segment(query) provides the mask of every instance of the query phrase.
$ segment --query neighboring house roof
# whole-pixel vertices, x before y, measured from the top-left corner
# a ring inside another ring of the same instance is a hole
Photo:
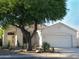
[[[49,28],[55,25],[59,25],[59,24],[64,26],[76,32],[77,32],[77,30],[68,26],[69,25],[64,24],[60,22],[55,24],[54,24],[50,26],[45,27],[48,28]]]

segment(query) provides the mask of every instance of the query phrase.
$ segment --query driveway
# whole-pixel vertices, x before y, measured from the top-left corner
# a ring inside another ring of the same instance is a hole
[[[55,48],[55,52],[67,53],[79,53],[79,48]]]

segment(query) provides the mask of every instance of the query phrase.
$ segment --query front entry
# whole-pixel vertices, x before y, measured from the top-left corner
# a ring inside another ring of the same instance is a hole
[[[7,36],[7,42],[8,40],[7,44],[8,42],[8,48],[11,47],[11,48],[15,48],[15,34],[11,32],[9,32]]]

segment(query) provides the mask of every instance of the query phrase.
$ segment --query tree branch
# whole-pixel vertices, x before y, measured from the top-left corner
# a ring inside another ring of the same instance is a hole
[[[32,35],[31,36],[31,40],[32,38],[36,32],[37,30],[37,21],[35,21],[34,25],[34,29]]]
[[[11,25],[18,27],[16,28],[20,28],[21,27],[14,24]]]

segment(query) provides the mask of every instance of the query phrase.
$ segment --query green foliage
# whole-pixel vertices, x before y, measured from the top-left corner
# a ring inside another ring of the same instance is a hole
[[[42,47],[44,51],[48,51],[50,47],[50,46],[47,42],[43,42],[43,43]]]
[[[16,0],[0,0],[0,25],[1,25],[5,28],[7,28],[7,26],[10,25],[9,22],[10,24],[9,19],[7,19],[8,15],[12,12],[14,7],[16,3]]]
[[[12,11],[12,9],[16,3],[16,0],[0,0],[0,12],[1,10],[0,14],[6,14],[11,11]]]
[[[45,17],[49,22],[50,20],[54,21],[62,19],[66,14],[66,3],[65,2],[67,1],[63,0],[0,0],[0,18],[2,22],[3,25],[5,26],[10,25],[25,26],[32,24],[36,21],[39,23],[44,23],[45,21]]]
[[[3,32],[4,31],[1,27],[0,29],[0,38],[2,38]]]

